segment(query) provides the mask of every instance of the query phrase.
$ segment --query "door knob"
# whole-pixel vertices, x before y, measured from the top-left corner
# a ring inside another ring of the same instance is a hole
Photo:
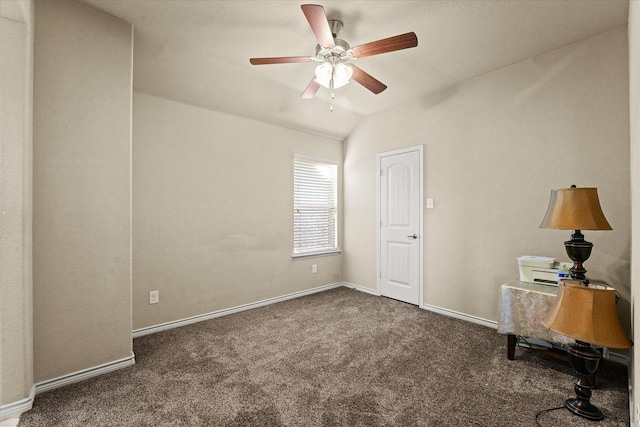
[[[418,235],[414,233],[415,234],[407,236],[408,238],[417,239],[418,237]]]

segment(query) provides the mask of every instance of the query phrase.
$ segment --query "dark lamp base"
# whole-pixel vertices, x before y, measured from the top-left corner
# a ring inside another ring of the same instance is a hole
[[[586,280],[585,274],[587,271],[582,264],[590,257],[593,245],[592,243],[584,240],[584,236],[579,230],[575,230],[574,234],[571,235],[571,240],[564,242],[566,252],[569,258],[574,262],[574,266],[570,270],[572,279],[581,280]]]
[[[590,399],[592,395],[592,390],[596,387],[595,380],[595,375],[599,365],[602,356],[600,352],[592,347],[587,343],[578,340],[567,348],[570,363],[576,372],[576,376],[573,380],[574,385],[575,397],[565,401],[565,405],[568,410],[579,416],[592,420],[599,420],[603,419],[603,414],[598,408],[590,403]]]
[[[564,402],[567,409],[575,414],[588,419],[596,421],[603,419],[603,415],[601,411],[587,400],[583,400],[576,398],[572,399],[568,399]]]

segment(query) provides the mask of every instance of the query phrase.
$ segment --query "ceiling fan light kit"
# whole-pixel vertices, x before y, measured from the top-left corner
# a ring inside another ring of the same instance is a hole
[[[348,84],[353,74],[353,70],[349,65],[342,63],[338,63],[334,65],[329,62],[324,62],[316,67],[315,71],[316,81],[325,88],[332,88],[336,89]]]
[[[416,47],[418,43],[416,35],[412,32],[368,43],[351,48],[347,42],[337,37],[343,27],[343,23],[338,20],[328,20],[322,5],[306,4],[301,6],[303,12],[317,39],[316,55],[312,57],[303,56],[289,57],[251,58],[249,63],[256,65],[311,62],[318,62],[313,78],[303,93],[302,98],[312,98],[320,87],[329,88],[333,100],[334,90],[347,84],[352,79],[376,95],[388,87],[350,62],[363,57],[409,48]]]

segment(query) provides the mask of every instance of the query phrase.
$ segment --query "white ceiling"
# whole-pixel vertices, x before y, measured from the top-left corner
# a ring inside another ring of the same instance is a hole
[[[340,19],[345,25],[339,36],[353,46],[412,31],[418,35],[418,47],[360,59],[357,65],[387,85],[389,89],[376,96],[355,82],[336,90],[333,113],[328,110],[331,102],[328,91],[322,87],[314,99],[301,99],[300,95],[313,76],[314,63],[304,63],[252,66],[249,57],[292,56],[314,56],[317,41],[300,8],[301,1],[125,0],[83,0],[94,6],[133,24],[135,28],[134,57],[134,90],[214,110],[251,118],[281,126],[344,139],[363,116],[383,110],[410,99],[426,97],[438,90],[451,85],[550,51],[627,24],[628,0],[481,0],[459,1],[448,0],[416,1],[321,1],[328,17]]]

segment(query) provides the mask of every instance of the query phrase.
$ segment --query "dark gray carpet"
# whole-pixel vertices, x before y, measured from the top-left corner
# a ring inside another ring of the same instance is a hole
[[[493,329],[432,313],[414,306],[344,288],[340,288],[135,339],[136,366],[37,395],[32,410],[22,415],[19,427],[42,426],[503,426],[536,426],[535,414],[542,409],[560,406],[572,394],[572,372],[567,363],[529,350],[517,349],[514,362],[506,359],[506,338]],[[613,363],[604,363],[598,375],[599,387],[591,401],[602,409],[606,418],[598,424],[576,416],[563,409],[541,415],[540,426],[629,426],[627,368]]]

